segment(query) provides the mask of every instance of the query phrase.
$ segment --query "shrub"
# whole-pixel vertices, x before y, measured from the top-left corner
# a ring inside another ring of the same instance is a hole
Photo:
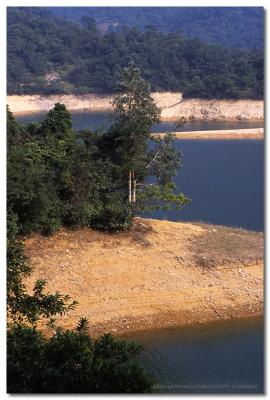
[[[8,352],[7,371],[8,375],[7,388],[8,393],[151,393],[154,382],[139,365],[136,359],[142,350],[142,347],[134,343],[116,339],[109,334],[103,335],[99,340],[94,340],[83,331],[64,331],[58,330],[51,338],[47,339],[34,328],[15,326],[8,334]]]

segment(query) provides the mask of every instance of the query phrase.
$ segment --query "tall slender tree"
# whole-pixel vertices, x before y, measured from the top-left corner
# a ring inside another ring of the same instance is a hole
[[[159,207],[161,203],[174,204],[179,208],[190,201],[182,193],[174,194],[175,185],[172,180],[181,162],[181,154],[173,145],[174,137],[170,134],[165,134],[164,138],[154,137],[151,131],[152,124],[159,122],[161,110],[157,106],[154,100],[151,96],[150,88],[150,84],[143,79],[139,68],[135,67],[134,63],[130,63],[127,67],[123,69],[116,87],[116,94],[113,98],[114,114],[114,123],[110,132],[114,149],[113,155],[121,165],[126,179],[128,191],[128,201],[131,205],[134,213],[142,201],[148,203],[152,200],[156,203],[155,208]]]
[[[126,170],[128,183],[128,202],[134,205],[136,202],[136,187],[139,175],[141,175],[142,171],[146,166],[146,157],[148,141],[151,137],[150,130],[153,123],[158,122],[160,115],[160,110],[155,103],[150,94],[150,84],[143,79],[139,69],[135,67],[133,63],[130,63],[129,66],[123,69],[118,83],[116,87],[117,94],[113,97],[114,113],[114,118],[115,122],[113,126],[113,130],[117,136],[117,150],[120,156],[122,165],[124,165]]]

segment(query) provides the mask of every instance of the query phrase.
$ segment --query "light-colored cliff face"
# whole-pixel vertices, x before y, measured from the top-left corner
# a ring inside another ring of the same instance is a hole
[[[59,102],[64,103],[69,110],[81,110],[86,109],[90,111],[107,111],[112,109],[110,102],[110,97],[108,96],[94,95],[90,94],[88,95],[79,96],[71,95],[55,95],[49,96],[31,95],[19,96],[15,95],[11,96],[7,96],[7,103],[9,106],[11,111],[15,113],[22,113],[43,111],[47,111],[53,107],[55,103]]]
[[[240,120],[261,121],[264,119],[264,104],[262,100],[221,100],[187,99],[183,99],[181,93],[152,93],[153,97],[162,111],[161,116],[161,120],[177,120],[183,117],[189,120],[223,121],[221,120],[232,121]],[[42,111],[49,111],[57,101],[65,104],[69,110],[107,111],[112,111],[111,96],[107,95],[102,95],[88,94],[83,96],[67,95],[39,96],[40,95],[22,96],[7,96],[7,103],[13,113],[24,113]]]
[[[169,119],[178,119],[182,117],[192,120],[212,120],[223,121],[221,120],[231,121],[240,120],[238,121],[251,120],[258,121],[264,119],[264,105],[262,100],[220,100],[211,99],[213,100],[195,99],[182,99],[181,95],[167,93],[159,98],[159,93],[157,97],[157,102],[159,103],[158,97],[162,108],[162,117],[164,120]]]

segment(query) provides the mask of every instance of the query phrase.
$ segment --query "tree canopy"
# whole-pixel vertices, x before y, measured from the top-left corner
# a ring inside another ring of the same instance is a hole
[[[174,32],[178,30],[182,31],[185,36],[202,40],[208,43],[217,44],[230,48],[263,49],[264,35],[264,11],[263,7],[223,7],[221,6],[215,7],[118,7],[47,7],[53,14],[74,22],[83,23],[85,17],[91,18],[96,21],[97,26],[102,30],[111,31],[119,30],[123,25],[134,26],[144,31],[149,26],[153,26],[163,32]]]
[[[7,186],[8,210],[17,216],[20,232],[27,233],[38,231],[45,233],[50,233],[58,229],[63,225],[68,226],[89,226],[111,230],[127,228],[131,221],[129,206],[123,200],[125,193],[121,180],[121,165],[113,164],[106,155],[99,150],[100,137],[93,132],[87,131],[77,134],[71,127],[71,117],[65,106],[58,103],[48,114],[44,121],[39,124],[18,125],[14,120],[12,114],[8,113],[8,143]]]
[[[55,16],[45,8],[33,8],[13,7],[8,9],[7,53],[8,57],[7,72],[7,86],[8,94],[61,94],[110,93],[114,90],[117,77],[121,69],[131,61],[141,69],[143,78],[150,82],[152,91],[162,91],[183,92],[184,97],[211,98],[226,98],[231,99],[246,98],[261,99],[263,95],[263,56],[262,51],[231,48],[224,48],[217,44],[207,44],[196,38],[187,38],[180,32],[161,32],[155,27],[149,26],[142,30],[135,27],[122,26],[116,31],[101,33],[91,16],[85,16],[80,24]]]
[[[150,85],[142,78],[140,70],[132,63],[127,67],[123,69],[116,88],[116,94],[113,98],[114,112],[114,121],[108,133],[104,138],[113,161],[122,164],[123,180],[128,179],[128,199],[134,213],[139,210],[147,209],[155,203],[155,208],[163,207],[167,205],[173,205],[179,208],[190,201],[182,193],[173,195],[175,187],[173,180],[177,170],[180,166],[181,155],[173,145],[173,136],[167,133],[163,139],[153,137],[150,132],[152,124],[159,121],[160,111],[150,94]]]

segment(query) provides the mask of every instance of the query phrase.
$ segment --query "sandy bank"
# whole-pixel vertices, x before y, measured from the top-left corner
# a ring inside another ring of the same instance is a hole
[[[198,131],[176,132],[172,132],[177,139],[235,139],[264,139],[264,128],[253,128],[251,129],[245,129],[223,130],[218,130]],[[164,138],[165,133],[156,133],[153,135],[157,135]]]
[[[49,237],[33,236],[25,239],[26,251],[34,268],[34,274],[26,281],[29,289],[37,278],[45,278],[48,282],[48,290],[69,294],[74,299],[78,300],[79,304],[77,308],[59,320],[61,326],[74,327],[80,315],[89,318],[92,334],[96,335],[105,331],[120,333],[151,328],[199,323],[213,320],[237,318],[262,314],[263,310],[263,234],[218,226],[204,224],[180,223],[137,218],[131,232],[114,234],[102,233],[87,229],[69,231],[63,230]]]
[[[161,120],[177,120],[183,116],[189,120],[220,121],[224,120],[229,121],[262,121],[264,117],[264,108],[263,101],[259,100],[223,100],[183,99],[181,93],[153,93],[152,95],[158,105],[162,109]],[[7,103],[13,113],[24,113],[42,111],[48,111],[57,102],[61,102],[65,104],[69,110],[107,111],[112,110],[111,99],[109,95],[102,95],[88,94],[83,96],[67,95],[59,95],[47,96],[31,95],[19,96],[15,95],[11,96],[7,96]]]

